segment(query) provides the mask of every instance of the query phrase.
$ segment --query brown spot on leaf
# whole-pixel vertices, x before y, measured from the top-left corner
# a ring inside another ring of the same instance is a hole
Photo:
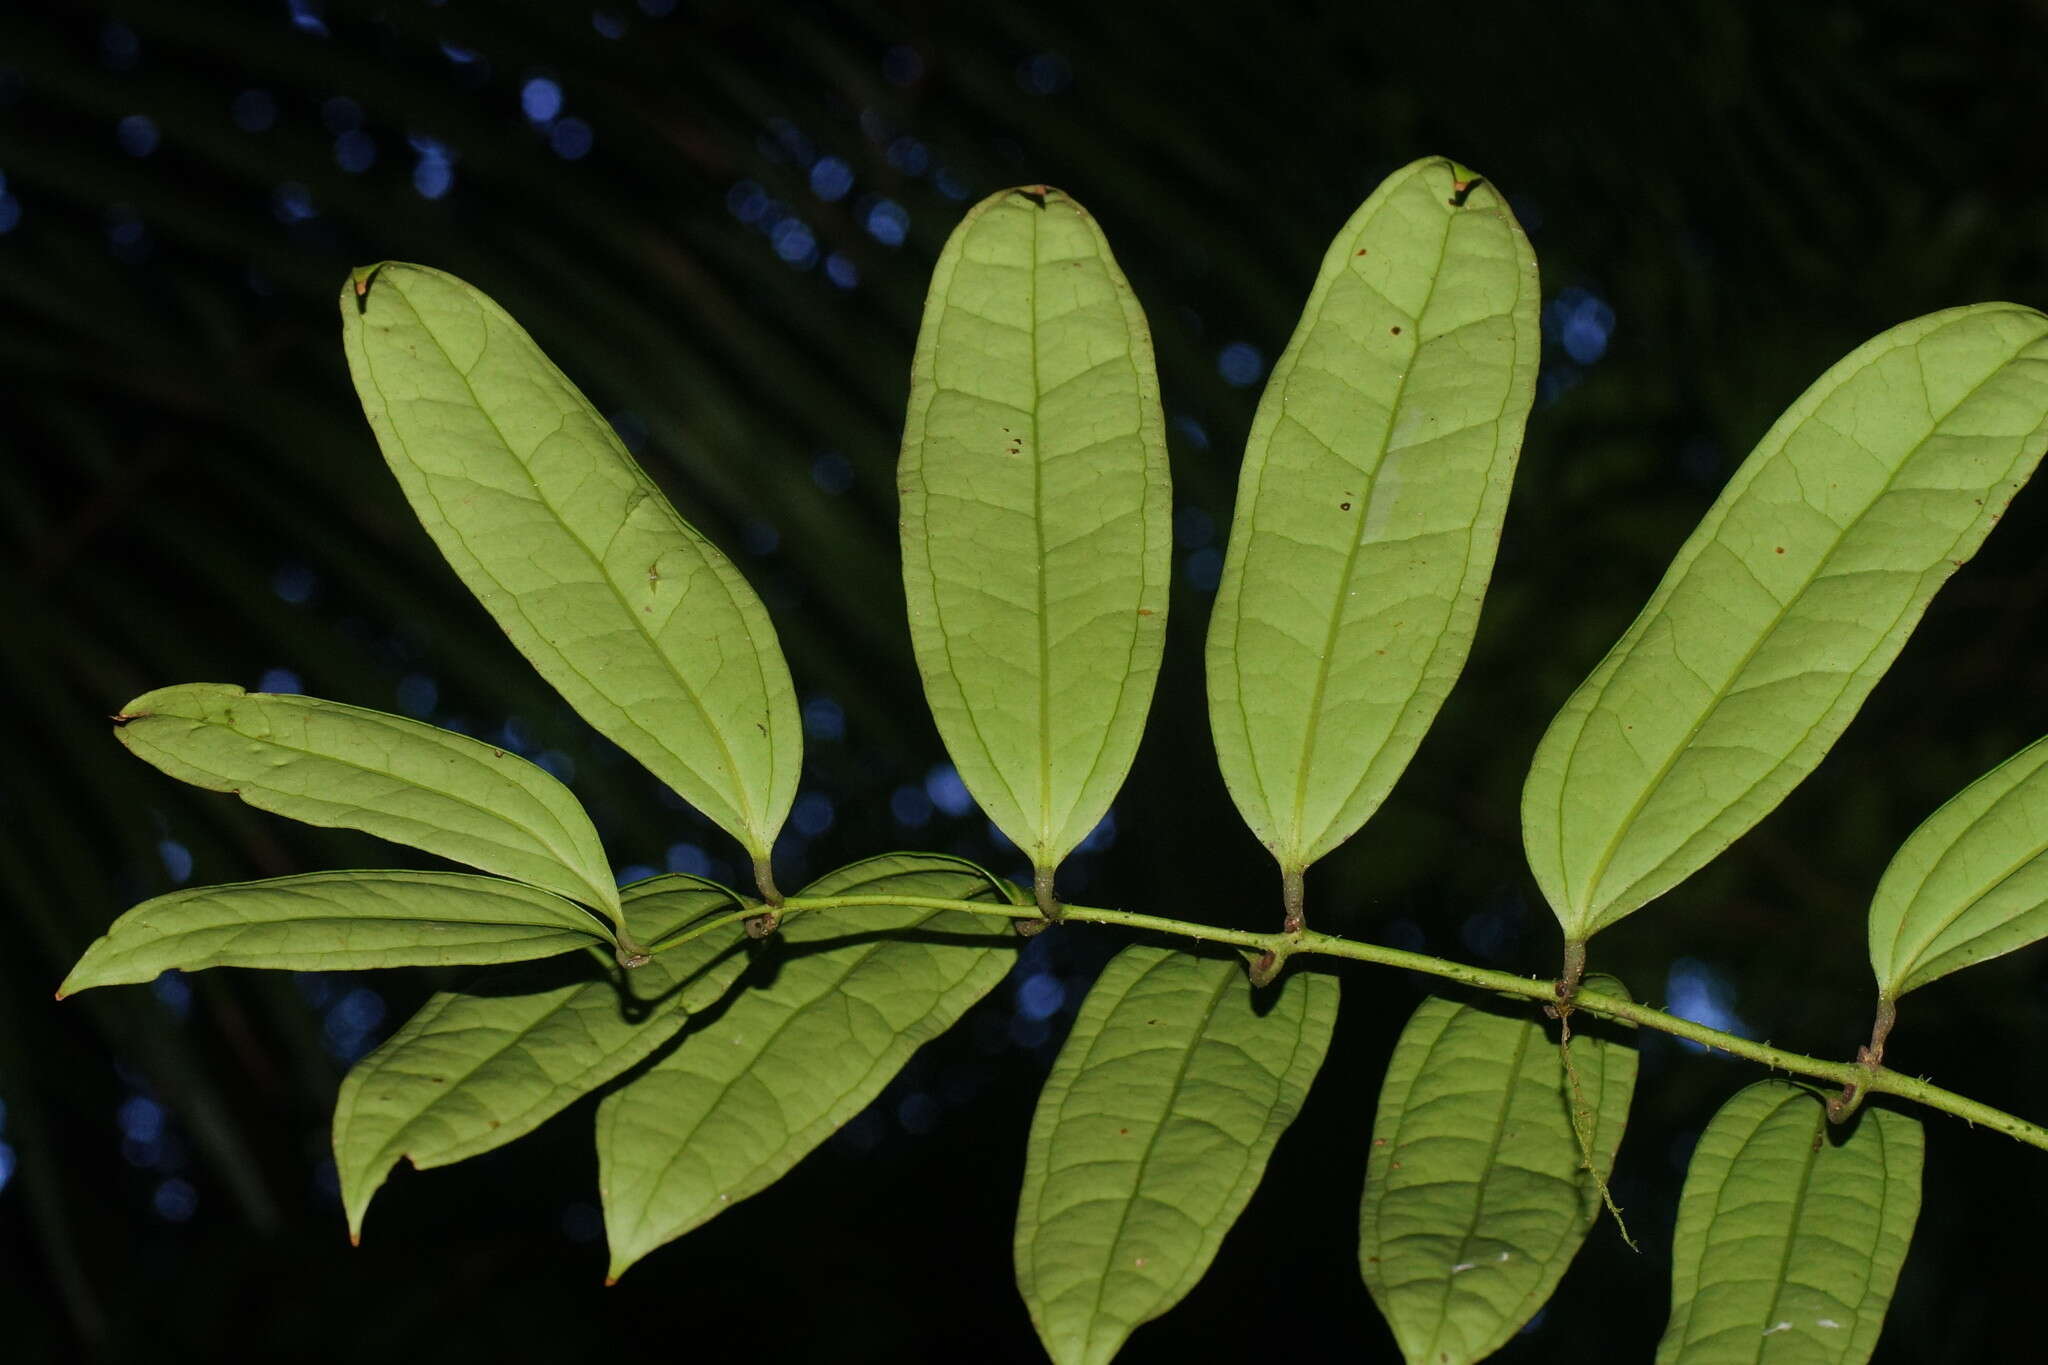
[[[1398,325],[1394,325],[1390,327],[1390,334],[1398,336],[1402,333],[1402,328]]]
[[[1367,249],[1362,248],[1355,252],[1355,257],[1365,257],[1368,253]]]

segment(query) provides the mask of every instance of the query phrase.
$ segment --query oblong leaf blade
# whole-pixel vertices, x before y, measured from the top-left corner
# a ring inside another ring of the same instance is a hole
[[[1001,191],[974,207],[952,235],[935,269],[916,350],[899,473],[904,574],[915,654],[938,728],[963,780],[994,823],[1042,869],[1050,869],[1097,825],[1130,768],[1157,676],[1170,584],[1171,494],[1158,388],[1147,323],[1097,224],[1074,199],[1051,187]]]
[[[1570,940],[1581,941],[1678,884],[1765,815],[1821,760],[1895,657],[1935,591],[1978,547],[2048,445],[2048,317],[2012,304],[1984,304],[1932,314],[1886,331],[1828,370],[1773,426],[1708,511],[1633,625],[1556,715],[1534,757],[1522,797],[1524,844],[1533,870]]]
[[[1547,1301],[1599,1215],[1603,1202],[1573,1127],[1574,1090],[1555,1044],[1537,1021],[1432,997],[1417,1008],[1397,1042],[1381,1089],[1361,1217],[1360,1263],[1365,1282],[1409,1363],[1455,1365],[1484,1358],[1512,1338]],[[1570,1051],[1578,1079],[1577,1099],[1602,1176],[1611,1171],[1625,1125],[1637,1070],[1635,1049],[1592,1032],[1574,1033]]]
[[[1168,1311],[1194,1287],[1254,1191],[1276,1142],[1298,1112],[1327,1050],[1339,1000],[1336,978],[1312,972],[1289,975],[1264,1013],[1256,1010],[1242,963],[1138,945],[1119,953],[1090,990],[1041,1094],[1032,1127],[1014,1240],[1018,1282],[1042,1342],[1056,1362],[1109,1362],[1136,1327]]]
[[[1003,920],[957,912],[873,906],[845,913],[811,912],[789,916],[769,946],[782,954],[770,985],[740,991],[703,1035],[693,1035],[599,1105],[596,1126],[600,1177],[613,1280],[641,1257],[771,1184],[874,1098],[921,1044],[945,1030],[1008,971],[1015,939]],[[1015,889],[961,860],[925,854],[890,854],[840,868],[808,886],[802,896],[893,895],[1018,902]]]
[[[576,798],[554,777],[525,759],[459,734],[406,718],[300,695],[253,693],[229,684],[189,684],[151,691],[128,703],[117,718],[117,736],[130,751],[175,778],[210,790],[231,792],[252,806],[318,826],[354,828],[554,892],[597,908],[618,922],[620,899],[596,831]]]
[[[405,871],[327,871],[251,882],[181,890],[144,902],[122,915],[85,952],[58,990],[59,999],[89,987],[147,982],[169,968],[191,971],[217,966],[330,971],[399,966],[484,964],[542,958],[593,944],[614,942],[602,921],[568,900],[519,883],[471,874]]]
[[[574,959],[482,978],[464,990],[438,992],[390,1039],[355,1065],[341,1083],[332,1124],[332,1145],[352,1242],[357,1240],[371,1199],[401,1157],[421,1169],[451,1164],[514,1141],[577,1099],[638,1063],[678,1031],[690,1015],[718,1001],[747,965],[736,925],[729,934],[704,934],[617,979],[607,957],[594,953]],[[668,874],[634,884],[622,897],[637,926],[650,938],[735,907],[733,896],[724,887],[682,874]]]
[[[1484,181],[1439,157],[1396,170],[1336,234],[1295,332],[1269,379],[1248,440],[1225,564],[1206,646],[1211,725],[1226,783],[1243,817],[1286,869],[1298,872],[1352,835],[1387,796],[1465,663],[1491,570],[1541,354],[1535,257],[1503,197]]]
[[[449,563],[537,670],[582,716],[748,848],[757,860],[765,858],[794,798],[801,758],[801,727],[786,663],[763,605],[728,558],[678,515],[596,410],[507,313],[477,289],[443,272],[390,261],[355,272],[341,299],[345,347],[356,389],[380,446],[416,514]]]
[[[1869,914],[1869,956],[1883,997],[1892,1000],[1964,966],[2022,948],[2048,936],[2048,738],[2029,746],[1967,787],[1929,817],[1903,844],[1881,878]]]
[[[1907,1116],[1878,1108],[1866,1108],[1844,1142],[1834,1142],[1821,1099],[1803,1086],[1767,1079],[1739,1091],[1713,1118],[1694,1151],[1681,1197],[1673,1249],[1672,1314],[1656,1358],[1660,1365],[1756,1365],[1773,1362],[1859,1365],[1873,1353],[1917,1217],[1924,1142],[1919,1123]]]

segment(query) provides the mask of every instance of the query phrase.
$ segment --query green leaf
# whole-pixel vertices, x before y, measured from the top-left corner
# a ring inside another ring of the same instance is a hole
[[[1033,1122],[1014,1241],[1018,1281],[1041,1339],[1056,1362],[1108,1362],[1136,1327],[1165,1313],[1194,1288],[1254,1190],[1277,1140],[1298,1112],[1327,1050],[1339,1003],[1336,978],[1316,973],[1293,973],[1259,1010],[1241,961],[1200,958],[1169,949],[1131,946],[1111,961],[1091,990],[1044,1087]]]
[[[1803,1086],[1767,1079],[1741,1090],[1714,1116],[1693,1154],[1681,1197],[1673,1248],[1672,1314],[1656,1358],[1660,1365],[1777,1365],[1858,1365],[1873,1353],[1918,1214],[1924,1137],[1917,1121],[1885,1109],[1865,1108],[1845,1140],[1827,1124],[1823,1101]]]
[[[1903,645],[1934,592],[1980,545],[2048,444],[2048,317],[2011,304],[1986,304],[1940,312],[1891,328],[1830,369],[1770,429],[1686,542],[1640,616],[1558,713],[1534,757],[1522,799],[1524,842],[1532,868],[1569,940],[1582,941],[1675,886],[1767,814],[1824,756]]]
[[[904,572],[914,650],[939,731],[964,781],[991,820],[1047,873],[1100,821],[1131,765],[1160,664],[1171,569],[1170,480],[1149,329],[1099,227],[1081,206],[1057,189],[1004,190],[977,205],[953,233],[935,269],[916,350],[899,474]]]
[[[612,1280],[644,1255],[771,1184],[874,1098],[920,1045],[942,1032],[1004,976],[1015,957],[1007,921],[952,911],[886,906],[792,913],[765,947],[776,956],[770,984],[742,989],[708,1029],[694,1033],[599,1106],[596,1130]],[[843,867],[808,886],[801,896],[895,896],[1018,903],[1015,889],[962,860],[922,854],[890,854]]]
[[[1928,818],[1899,849],[1880,882],[1869,915],[1869,956],[1883,997],[1890,1000],[1974,962],[2011,952],[2048,937],[2048,739],[2028,747],[1963,790]]]
[[[547,681],[587,720],[747,847],[757,861],[765,859],[795,795],[801,756],[801,727],[788,672],[765,609],[729,560],[677,514],[595,409],[505,312],[478,290],[444,273],[413,265],[388,263],[355,271],[341,298],[345,346],[358,394],[387,460],[419,518],[453,568]]]
[[[580,907],[550,893],[510,881],[461,873],[401,871],[329,871],[250,882],[182,890],[146,901],[121,916],[86,951],[57,992],[59,999],[90,987],[148,982],[167,969],[191,971],[217,966],[333,971],[396,966],[481,964],[539,959],[612,939],[603,923]]]
[[[557,893],[597,908],[619,923],[620,899],[596,831],[570,791],[541,768],[503,750],[418,721],[304,696],[254,693],[226,684],[189,684],[146,693],[124,706],[116,734],[131,752],[175,778],[210,790],[231,792],[252,806],[314,825],[357,829]]]
[[[743,934],[735,925],[728,934],[708,933],[615,978],[608,958],[594,953],[483,977],[464,990],[437,993],[387,1042],[355,1065],[341,1085],[333,1121],[333,1148],[352,1240],[358,1240],[369,1201],[402,1156],[421,1169],[447,1165],[509,1143],[646,1057],[683,1027],[688,1017],[721,999],[746,966]],[[650,937],[735,909],[734,896],[721,886],[683,875],[665,875],[634,884],[623,898],[637,925]]]
[[[1244,819],[1288,871],[1297,873],[1352,835],[1384,800],[1440,708],[1468,654],[1496,549],[1540,356],[1537,263],[1503,196],[1460,166],[1432,157],[1394,172],[1362,206],[1333,241],[1295,333],[1269,379],[1249,436],[1229,545],[1206,648],[1211,725],[1226,783]]]
[[[1432,997],[1418,1007],[1398,1040],[1382,1087],[1368,1164],[1361,1220],[1360,1260],[1365,1283],[1412,1365],[1451,1365],[1483,1359],[1512,1338],[1546,1302],[1599,1215],[1603,1200],[1573,1127],[1574,1092],[1556,1044],[1536,1020]],[[1578,1103],[1602,1177],[1611,1171],[1625,1125],[1638,1066],[1634,1048],[1594,1032],[1575,1032],[1570,1053],[1578,1078]],[[1619,984],[1602,977],[1603,987],[1625,995]]]

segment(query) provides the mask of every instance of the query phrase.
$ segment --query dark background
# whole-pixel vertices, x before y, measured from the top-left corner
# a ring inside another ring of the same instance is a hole
[[[1425,153],[1457,156],[1508,192],[1543,263],[1547,360],[1491,597],[1466,676],[1384,811],[1309,881],[1317,926],[1527,972],[1554,972],[1559,942],[1518,850],[1519,779],[1548,717],[1630,619],[1717,488],[1780,409],[1837,356],[1898,320],[1966,301],[2048,302],[2048,12],[2036,3],[1255,5],[1227,15],[1145,0],[1046,6],[607,0],[605,4],[39,3],[0,11],[0,650],[7,748],[0,803],[0,1356],[202,1361],[239,1342],[263,1358],[1035,1360],[1038,1348],[1009,1276],[1009,1227],[1034,1089],[1114,935],[1075,927],[1037,938],[1012,978],[793,1176],[602,1288],[588,1104],[489,1158],[391,1182],[350,1250],[325,1149],[337,1079],[437,984],[426,972],[330,977],[215,972],[51,1003],[65,967],[120,909],[176,886],[409,859],[364,837],[303,828],[175,783],[125,756],[103,719],[143,689],[197,679],[296,689],[485,733],[572,777],[621,868],[730,870],[733,847],[553,700],[437,558],[388,476],[346,385],[334,300],[349,265],[396,257],[451,269],[504,302],[612,419],[685,513],[735,556],[776,615],[810,725],[804,829],[781,850],[784,886],[871,851],[924,846],[1015,864],[957,799],[911,666],[897,576],[891,477],[912,340],[931,260],[969,202],[1010,183],[1058,183],[1099,216],[1151,317],[1172,433],[1180,546],[1168,652],[1151,730],[1107,838],[1062,875],[1070,898],[1253,926],[1277,920],[1275,880],[1230,808],[1207,744],[1199,651],[1245,428],[1330,236],[1383,174]],[[1950,587],[1822,770],[1719,862],[1594,945],[1637,994],[1789,1047],[1846,1057],[1869,1026],[1862,911],[1890,852],[1947,794],[2048,728],[2045,505],[2031,492]],[[1361,966],[1318,1088],[1202,1288],[1131,1342],[1126,1360],[1393,1358],[1356,1270],[1356,1213],[1372,1104],[1388,1048],[1424,984]],[[1932,1115],[1924,1216],[1879,1358],[1898,1361],[2025,1359],[2036,1340],[2045,1155]],[[1647,1360],[1665,1315],[1669,1230],[1689,1145],[1720,1101],[1761,1072],[1652,1038],[1614,1187],[1644,1252],[1597,1228],[1546,1315],[1499,1359]],[[1887,1061],[2025,1115],[2047,1116],[2048,960],[2030,951],[1951,977],[1909,999]]]

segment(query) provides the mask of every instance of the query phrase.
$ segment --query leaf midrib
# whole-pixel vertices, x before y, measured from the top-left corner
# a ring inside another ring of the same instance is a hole
[[[1042,445],[1039,413],[1047,397],[1041,385],[1039,351],[1043,335],[1038,313],[1041,220],[1046,205],[1035,212],[1027,212],[1031,250],[1027,310],[1031,320],[1030,377],[1033,405],[1025,419],[1030,431],[1032,490],[1033,567],[1038,664],[1037,679],[1039,808],[1037,814],[1037,847],[1029,850],[1035,869],[1045,869],[1054,837],[1051,829],[1052,783],[1050,597],[1045,543],[1044,462],[1047,457]]]

